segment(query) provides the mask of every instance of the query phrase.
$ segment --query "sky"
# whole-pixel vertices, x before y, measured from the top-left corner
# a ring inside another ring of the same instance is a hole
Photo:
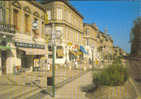
[[[95,0],[69,0],[72,5],[83,15],[84,19],[83,21],[90,24],[92,23],[96,23],[96,24],[100,30],[104,32],[105,27],[108,31],[107,33],[110,34],[114,41],[114,45],[117,46],[118,46],[123,49],[127,52],[129,53],[130,51],[130,33],[131,29],[133,26],[133,22],[137,17],[141,15],[141,2],[139,2],[140,0],[108,0],[99,0],[101,1]],[[38,0],[36,1],[40,1],[42,0]]]
[[[100,30],[104,32],[104,30],[106,27],[108,31],[107,33],[111,35],[114,41],[114,45],[118,46],[125,50],[125,51],[129,53],[130,51],[130,33],[131,29],[133,26],[133,22],[139,15],[139,9],[141,13],[141,8],[140,10],[139,5],[140,3],[137,1],[131,1],[133,2],[125,1],[95,1],[77,0],[78,1],[73,0],[69,2],[84,16],[84,22],[87,23],[91,24],[92,23],[96,23]]]

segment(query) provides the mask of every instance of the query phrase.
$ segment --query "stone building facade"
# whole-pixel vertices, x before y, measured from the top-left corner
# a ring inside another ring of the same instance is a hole
[[[14,25],[15,27],[15,32],[12,36],[12,41],[6,43],[6,47],[7,45],[11,48],[1,48],[1,57],[5,57],[5,62],[1,61],[0,66],[4,68],[2,71],[3,72],[7,74],[10,73],[12,73],[19,68],[30,68],[32,72],[32,68],[34,68],[34,60],[36,59],[40,60],[42,58],[40,57],[46,56],[47,51],[46,47],[46,43],[44,39],[43,40],[44,34],[44,11],[45,11],[43,7],[38,3],[34,1],[4,1],[6,10],[5,9],[6,14],[5,15],[7,16],[5,20],[7,21],[3,24],[7,24]],[[0,34],[3,34],[3,36],[7,36],[6,39],[8,36],[5,34],[7,33],[0,32]],[[33,25],[38,26],[34,28],[33,29]],[[8,33],[10,34],[10,30]]]
[[[46,34],[50,36],[53,30],[54,29],[56,33],[56,35],[62,35],[57,39],[56,40],[56,56],[55,54],[56,60],[56,64],[63,64],[67,61],[68,62],[73,60],[74,59],[73,56],[75,57],[74,53],[73,52],[78,50],[81,47],[79,46],[84,46],[85,40],[84,42],[83,35],[84,35],[83,30],[83,16],[67,1],[63,0],[57,1],[59,0],[48,0],[43,4],[46,9],[46,11],[48,15],[48,24],[46,24]],[[57,55],[58,51],[57,53],[58,48],[61,48],[63,50],[62,53],[63,54],[62,57],[58,57]],[[52,53],[51,50],[48,54],[50,59],[52,58]],[[49,46],[51,45],[50,43]],[[54,23],[54,27],[53,26]],[[77,55],[76,57],[78,57]]]
[[[103,32],[100,31],[96,25],[97,24],[88,24],[84,23],[84,31],[87,31],[83,33],[85,33],[85,34],[84,38],[86,43],[85,42],[86,47],[87,45],[88,47],[87,51],[88,50],[90,54],[89,54],[88,58],[92,59],[93,56],[94,61],[98,61],[97,60],[100,62],[101,61],[108,60],[112,60],[112,57],[114,53],[113,45],[113,41],[111,37],[107,34]]]

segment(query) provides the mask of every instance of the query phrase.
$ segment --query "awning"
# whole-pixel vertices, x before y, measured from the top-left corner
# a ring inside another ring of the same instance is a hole
[[[0,45],[0,50],[8,50],[13,49],[9,46],[4,46]]]
[[[75,56],[77,56],[77,53],[74,51],[69,51]]]
[[[82,55],[82,53],[83,52],[79,51],[77,53],[78,56]]]
[[[80,46],[80,51],[81,51],[86,54],[88,54],[84,47],[82,46]]]
[[[46,53],[47,52],[43,49],[37,49],[25,48],[17,48],[20,50],[24,51],[26,55],[45,55]]]

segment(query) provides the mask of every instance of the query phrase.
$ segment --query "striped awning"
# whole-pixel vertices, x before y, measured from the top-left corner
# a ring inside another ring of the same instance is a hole
[[[25,48],[17,48],[20,50],[24,51],[26,55],[45,55],[46,53],[47,52],[43,49],[37,49]]]
[[[83,46],[80,46],[80,51],[81,51],[86,54],[88,54],[88,53]]]

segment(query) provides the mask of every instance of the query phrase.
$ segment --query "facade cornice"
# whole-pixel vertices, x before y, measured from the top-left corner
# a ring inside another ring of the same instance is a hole
[[[76,10],[77,9],[73,7],[68,1],[64,0],[46,0],[44,4],[44,6],[49,3],[52,2],[59,1],[64,3],[75,12],[83,19],[85,18],[80,14],[80,12]]]
[[[74,26],[73,26],[66,21],[65,20],[61,21],[58,21],[53,20],[49,21],[49,23],[47,25],[54,23],[57,24],[63,24],[68,26],[81,33],[83,33],[83,30],[81,30],[77,28]]]
[[[31,1],[33,0],[29,1],[26,1],[37,7],[45,12],[45,8],[44,5],[43,5],[36,1]]]

